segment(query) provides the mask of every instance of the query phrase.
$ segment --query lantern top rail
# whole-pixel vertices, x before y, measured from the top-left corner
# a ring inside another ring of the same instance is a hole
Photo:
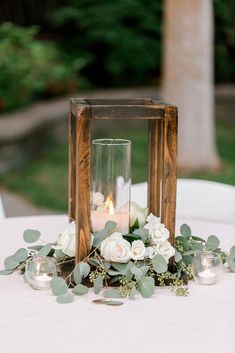
[[[165,109],[172,109],[177,110],[177,108],[171,104],[163,101],[156,98],[144,98],[122,99],[100,99],[78,98],[71,98],[70,103],[72,114],[76,117],[81,117],[89,119],[145,119],[149,120],[154,119],[164,119]]]

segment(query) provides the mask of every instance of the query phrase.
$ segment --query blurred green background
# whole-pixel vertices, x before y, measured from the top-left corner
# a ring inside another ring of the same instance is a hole
[[[106,87],[156,86],[160,83],[161,71],[163,12],[163,0],[69,0],[65,1],[49,0],[21,2],[17,0],[13,3],[3,0],[0,5],[0,113],[9,112],[25,107],[35,101],[49,99],[63,95],[73,95],[74,92],[98,89]],[[25,196],[38,206],[63,211],[67,210],[67,141],[49,139],[43,154],[39,155],[35,161],[0,176],[1,185]],[[227,83],[232,84],[235,80],[235,24],[234,20],[235,8],[235,0],[214,0],[215,28],[214,50],[215,76],[216,83]],[[218,111],[216,121],[218,150],[223,163],[221,170],[212,173],[202,172],[188,174],[180,172],[180,176],[204,178],[223,182],[235,185],[235,126],[233,105],[226,114],[226,120]],[[132,127],[122,124],[114,129],[110,126],[94,129],[94,137],[119,137],[131,139],[133,143],[133,182],[146,181],[147,134],[145,125]],[[221,107],[226,110],[226,98]]]

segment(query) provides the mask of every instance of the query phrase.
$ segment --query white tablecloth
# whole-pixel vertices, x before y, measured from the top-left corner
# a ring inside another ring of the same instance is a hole
[[[202,286],[190,282],[190,293],[188,297],[177,297],[167,288],[157,288],[154,296],[149,299],[138,298],[133,301],[126,300],[124,305],[119,307],[111,307],[103,305],[96,305],[92,303],[93,294],[78,297],[74,303],[65,305],[58,305],[50,292],[32,290],[20,275],[0,276],[0,353],[38,353],[47,352],[62,353],[66,352],[103,353],[137,352],[182,353],[219,353],[227,351],[234,352],[235,308],[235,274],[225,272],[220,282],[213,286]],[[54,240],[66,224],[67,218],[63,216],[42,216],[38,217],[12,218],[0,221],[0,258],[2,266],[4,258],[14,252],[18,247],[23,246],[22,233],[26,228],[39,229],[42,233],[42,239],[49,240]],[[219,236],[222,241],[222,245],[227,249],[235,243],[235,224],[213,223],[195,220],[179,219],[177,229],[182,222],[187,222],[191,225],[195,235],[205,235],[215,234]]]

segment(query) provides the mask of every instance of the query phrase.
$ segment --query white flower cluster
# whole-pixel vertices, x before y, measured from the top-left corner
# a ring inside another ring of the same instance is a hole
[[[148,258],[152,259],[155,255],[159,254],[163,256],[168,263],[170,257],[174,256],[175,250],[167,239],[169,238],[169,232],[165,225],[161,223],[159,218],[151,214],[145,220],[147,221],[146,225],[143,219],[143,215],[146,211],[146,209],[142,209],[137,205],[139,207],[136,218],[133,215],[133,219],[138,219],[140,225],[144,225],[144,228],[148,230],[150,238],[149,246],[146,247],[142,240],[134,240],[131,245],[127,240],[125,240],[121,233],[115,232],[102,241],[100,247],[101,254],[105,260],[114,262],[125,263],[131,260],[143,260],[144,258]],[[60,235],[54,248],[62,250],[67,255],[71,257],[75,257],[75,223],[72,221]]]
[[[136,260],[140,260],[144,259],[145,255],[145,246],[142,240],[133,241],[131,245],[128,241],[123,238],[122,234],[118,232],[115,232],[102,241],[100,248],[101,254],[105,260],[114,262],[125,263],[131,259]]]
[[[147,218],[147,224],[143,227],[148,230],[148,232],[151,238],[151,246],[145,247],[143,240],[139,240],[133,241],[131,245],[127,240],[124,239],[121,233],[116,232],[109,236],[109,237],[102,241],[100,248],[101,254],[105,260],[122,263],[125,263],[132,259],[133,260],[143,260],[144,258],[148,258],[152,259],[155,255],[159,254],[163,256],[168,263],[170,257],[174,256],[175,250],[167,239],[169,238],[169,232],[165,226],[160,222],[160,218],[159,218],[151,214]]]
[[[152,245],[146,248],[146,256],[151,259],[156,255],[159,254],[163,256],[168,263],[169,258],[173,256],[174,256],[175,252],[174,248],[167,239],[169,238],[169,232],[165,225],[160,222],[160,218],[157,217],[152,214],[150,214],[147,218],[147,224],[143,227],[148,230],[150,236],[152,241]]]

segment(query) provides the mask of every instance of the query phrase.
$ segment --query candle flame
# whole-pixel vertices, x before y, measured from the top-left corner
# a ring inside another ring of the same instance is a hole
[[[112,198],[112,194],[110,193],[107,197],[106,199],[105,206],[109,211],[110,216],[111,215],[114,215],[114,208]]]

